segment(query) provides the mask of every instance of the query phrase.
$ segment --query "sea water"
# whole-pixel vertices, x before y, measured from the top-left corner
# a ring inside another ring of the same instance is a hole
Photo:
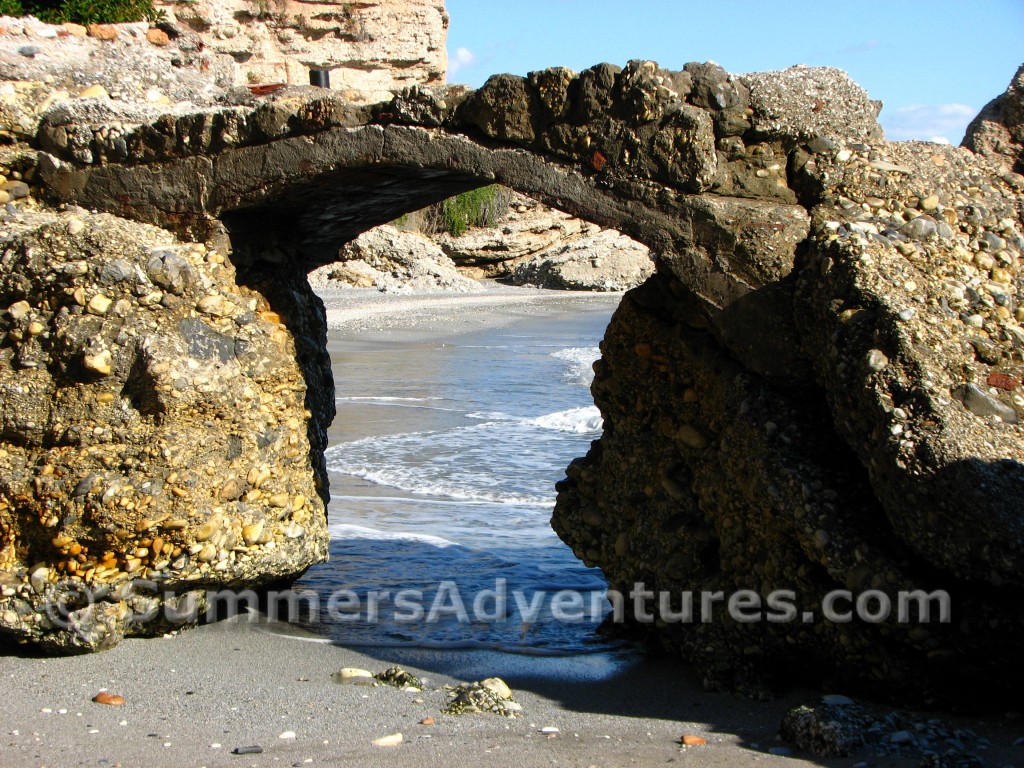
[[[308,618],[314,630],[348,646],[485,649],[541,655],[571,655],[610,648],[594,631],[608,607],[601,572],[584,566],[550,528],[556,484],[573,458],[584,455],[603,427],[589,390],[599,344],[618,297],[594,297],[523,306],[496,326],[460,333],[456,323],[447,332],[370,334],[334,330],[329,339],[336,385],[337,411],[326,456],[332,494],[329,508],[330,562],[313,567],[296,587],[317,592],[320,610]]]

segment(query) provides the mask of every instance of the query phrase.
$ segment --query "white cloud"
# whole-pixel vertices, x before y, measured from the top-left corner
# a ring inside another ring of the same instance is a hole
[[[470,66],[476,62],[476,56],[470,49],[463,47],[459,47],[454,54],[449,56],[448,71],[449,75],[456,73],[460,70]]]
[[[911,105],[890,111],[883,109],[880,119],[888,140],[925,140],[940,143],[959,144],[970,121],[976,116],[978,109],[959,103],[934,105]]]

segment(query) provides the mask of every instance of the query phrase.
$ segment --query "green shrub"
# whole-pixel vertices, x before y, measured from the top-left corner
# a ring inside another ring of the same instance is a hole
[[[510,197],[509,190],[499,185],[491,185],[473,190],[445,200],[442,205],[442,217],[443,229],[456,237],[462,235],[470,227],[494,226],[499,218],[507,210]]]
[[[444,231],[456,236],[462,235],[469,227],[486,227],[495,226],[507,212],[512,198],[512,190],[497,184],[476,189],[428,206],[422,209],[404,214],[393,220],[391,225],[401,230],[417,232],[428,235],[434,235]]]
[[[82,24],[101,23],[115,23],[139,21],[156,21],[162,18],[163,14],[154,8],[152,0],[0,0],[0,15],[20,16],[32,15],[47,23],[56,23],[73,22]]]

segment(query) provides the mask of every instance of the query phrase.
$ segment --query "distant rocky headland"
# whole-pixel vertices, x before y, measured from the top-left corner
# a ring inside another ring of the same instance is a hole
[[[632,603],[628,624],[695,662],[709,684],[760,693],[779,670],[887,696],[934,702],[1015,693],[1023,681],[1017,656],[1024,619],[1024,426],[1024,267],[1024,68],[971,125],[963,147],[885,140],[876,118],[880,106],[838,69],[801,67],[737,77],[708,62],[668,71],[649,61],[494,76],[477,91],[428,80],[376,98],[292,84],[264,89],[236,82],[237,69],[185,19],[164,42],[144,25],[120,25],[111,39],[2,18],[0,105],[3,267],[0,273],[0,634],[56,652],[100,651],[127,635],[163,632],[168,609],[201,604],[208,589],[254,587],[292,578],[326,555],[324,450],[334,406],[323,309],[305,277],[369,229],[459,193],[496,183],[650,248],[656,273],[626,295],[607,332],[593,390],[606,430],[561,482],[552,526],[584,562],[601,567],[614,590],[670,594],[666,602]],[[724,610],[697,621],[680,620],[684,593],[745,594],[747,611],[779,590],[791,592],[795,615],[776,621],[737,621]],[[930,605],[904,596],[948,594],[952,620],[924,622]],[[843,590],[850,620],[824,620],[825,596]],[[865,607],[910,605],[907,611],[852,613],[866,593]]]

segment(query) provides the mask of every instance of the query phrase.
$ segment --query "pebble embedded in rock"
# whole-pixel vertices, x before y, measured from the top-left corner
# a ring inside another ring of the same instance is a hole
[[[87,25],[87,35],[100,40],[111,41],[117,39],[119,35],[119,31],[117,26],[109,24],[91,24]]]
[[[102,316],[106,314],[113,303],[110,298],[102,294],[97,294],[89,300],[86,309],[92,314]]]
[[[86,88],[78,94],[78,98],[86,99],[93,98],[108,99],[109,95],[106,89],[101,84],[95,84]]]
[[[1003,422],[1013,424],[1018,423],[1018,417],[1015,409],[985,392],[975,384],[969,383],[955,388],[953,392],[954,396],[963,403],[970,412],[980,417],[998,416]]]
[[[0,188],[7,195],[10,200],[17,200],[29,197],[31,191],[29,185],[23,181],[17,180],[11,180],[3,183]]]
[[[167,33],[156,27],[154,27],[147,30],[146,35],[146,39],[152,44],[158,46],[167,46],[170,42],[170,38]]]
[[[885,369],[889,364],[889,359],[883,352],[877,349],[871,349],[867,355],[867,365],[872,371],[879,372]]]
[[[106,376],[112,374],[112,357],[109,350],[104,349],[97,353],[93,354],[86,354],[83,359],[83,364],[86,369],[100,375]]]

